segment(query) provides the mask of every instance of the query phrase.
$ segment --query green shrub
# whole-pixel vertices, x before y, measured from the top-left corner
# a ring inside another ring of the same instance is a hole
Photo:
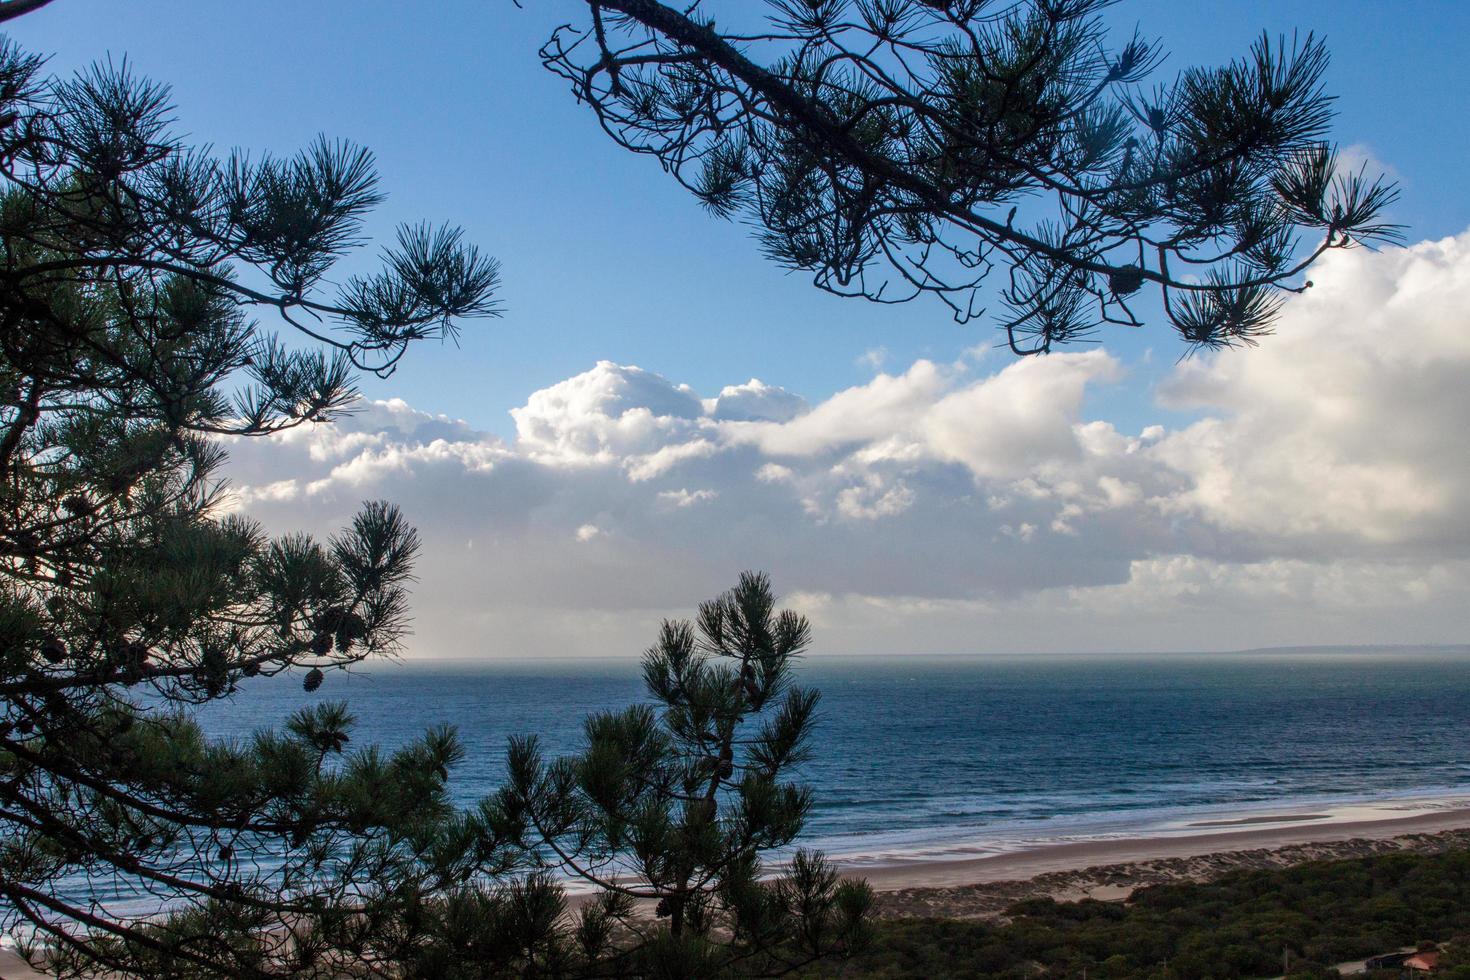
[[[843,977],[1003,978],[1050,977],[1131,978],[1166,980],[1228,980],[1281,975],[1284,951],[1289,952],[1293,980],[1337,977],[1334,964],[1428,941],[1448,942],[1443,976],[1470,980],[1470,851],[1434,855],[1397,854],[1304,865],[1287,869],[1236,872],[1208,884],[1179,883],[1138,889],[1127,903],[1030,899],[1008,909],[1008,924],[940,919],[909,919],[879,923],[870,951],[845,965]],[[833,968],[820,968],[804,976],[834,976]]]

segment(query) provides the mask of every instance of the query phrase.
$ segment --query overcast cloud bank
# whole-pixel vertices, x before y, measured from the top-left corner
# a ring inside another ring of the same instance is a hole
[[[1317,287],[1289,302],[1276,335],[1259,349],[1185,361],[1158,393],[1162,407],[1198,411],[1201,420],[1173,431],[1156,424],[1131,433],[1083,412],[1088,391],[1127,380],[1126,368],[1102,349],[1008,362],[919,363],[815,403],[755,379],[707,395],[643,369],[607,361],[526,398],[511,442],[397,401],[372,403],[346,421],[230,445],[234,504],[275,530],[338,528],[365,498],[397,501],[424,536],[411,656],[636,655],[663,614],[683,614],[746,568],[762,568],[817,623],[819,651],[863,653],[1213,649],[1308,643],[1462,642],[1470,558],[1470,234],[1404,249],[1334,253],[1313,272]]]

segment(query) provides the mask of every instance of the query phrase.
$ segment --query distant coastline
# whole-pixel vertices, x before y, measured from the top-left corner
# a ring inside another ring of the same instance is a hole
[[[895,655],[891,653],[815,653],[808,658],[814,661],[878,659],[900,662],[906,657],[915,660],[933,659],[1044,658],[1088,658],[1126,660],[1144,660],[1156,658],[1183,658],[1275,656],[1329,656],[1333,655],[1368,656],[1419,655],[1430,656],[1470,656],[1470,643],[1448,644],[1326,644],[1243,648],[1182,650],[1018,651],[972,652],[957,651]]]
[[[1008,651],[973,652],[951,651],[913,653],[816,651],[807,655],[806,660],[815,663],[829,663],[847,660],[900,663],[904,661],[1025,658],[1092,658],[1130,660],[1179,657],[1291,656],[1342,655],[1359,656],[1417,654],[1432,656],[1470,656],[1470,643],[1445,643],[1441,644],[1327,644],[1198,650]],[[443,657],[418,657],[410,655],[365,666],[358,671],[367,673],[437,667],[462,670],[483,666],[489,669],[511,668],[515,669],[578,665],[637,665],[641,656],[635,652],[579,656]]]

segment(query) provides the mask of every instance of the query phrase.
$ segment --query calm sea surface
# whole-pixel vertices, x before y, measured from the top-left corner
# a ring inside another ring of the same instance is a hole
[[[1470,796],[1470,656],[1461,652],[1334,653],[1330,652],[1128,657],[1074,656],[812,659],[802,664],[800,682],[822,690],[822,713],[806,777],[817,795],[806,843],[854,858],[984,853],[1040,840],[1148,832],[1233,814],[1399,798]],[[204,723],[216,735],[242,735],[259,726],[278,725],[291,711],[313,699],[344,699],[359,719],[353,743],[401,744],[436,722],[457,727],[469,757],[451,776],[456,795],[468,804],[499,785],[507,736],[536,732],[552,753],[576,748],[584,715],[644,698],[636,663],[604,661],[475,666],[420,664],[378,666],[354,675],[332,673],[317,694],[307,696],[294,678],[260,681],[205,712]]]

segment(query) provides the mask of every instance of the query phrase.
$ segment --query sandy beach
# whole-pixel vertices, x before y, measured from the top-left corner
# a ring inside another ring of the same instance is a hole
[[[1306,820],[1296,815],[1244,818],[1225,827],[1221,820],[1198,823],[1199,833],[1059,842],[992,855],[954,859],[923,859],[877,864],[857,863],[843,866],[846,873],[866,877],[877,890],[917,887],[943,887],[1009,879],[1023,879],[1050,872],[1077,870],[1098,865],[1123,864],[1169,858],[1188,858],[1226,851],[1273,849],[1294,845],[1338,843],[1355,839],[1379,840],[1406,835],[1432,834],[1470,828],[1470,808],[1457,808],[1356,820]]]
[[[1402,816],[1376,807],[1353,808],[1345,813],[1269,814],[1186,825],[1176,834],[1051,843],[994,855],[948,860],[919,860],[844,867],[846,874],[865,877],[879,893],[878,912],[886,916],[923,915],[962,917],[992,917],[1021,899],[1047,896],[1062,900],[1123,900],[1137,887],[1174,881],[1206,881],[1237,869],[1284,867],[1311,861],[1349,858],[1396,851],[1431,852],[1470,847],[1470,807],[1423,809],[1410,806]]]

